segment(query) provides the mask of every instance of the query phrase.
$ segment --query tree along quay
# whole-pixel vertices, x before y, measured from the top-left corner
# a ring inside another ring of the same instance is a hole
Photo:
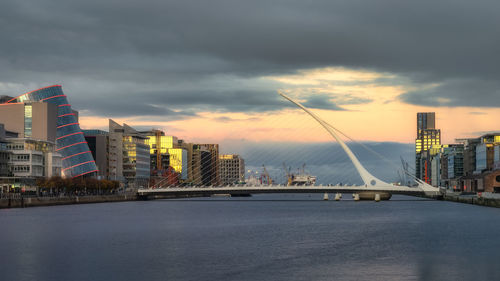
[[[26,197],[19,194],[11,194],[14,196],[4,196],[0,201],[0,208],[18,208],[31,207],[44,206],[65,205],[78,204],[97,203],[114,202],[133,201],[137,200],[137,195],[128,193],[130,194],[97,195],[81,196],[69,196],[47,197]]]

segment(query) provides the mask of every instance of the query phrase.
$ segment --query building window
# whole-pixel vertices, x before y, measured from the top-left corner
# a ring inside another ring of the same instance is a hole
[[[24,108],[24,136],[27,137],[31,137],[32,135],[32,105],[30,104],[26,104]]]

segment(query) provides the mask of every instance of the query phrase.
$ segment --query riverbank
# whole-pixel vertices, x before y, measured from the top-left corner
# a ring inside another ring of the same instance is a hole
[[[137,196],[134,194],[121,194],[117,195],[103,195],[83,196],[61,197],[26,197],[8,198],[4,198],[0,199],[0,208],[20,208],[29,207],[46,206],[63,205],[80,204],[99,203],[112,202],[133,201],[137,200]]]
[[[468,195],[464,195],[459,193],[453,192],[446,192],[443,197],[445,201],[449,201],[469,204],[500,208],[500,194],[492,193],[483,193]]]

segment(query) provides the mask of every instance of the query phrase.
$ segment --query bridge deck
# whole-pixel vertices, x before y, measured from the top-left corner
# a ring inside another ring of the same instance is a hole
[[[248,194],[271,193],[355,193],[367,191],[370,192],[388,192],[392,194],[400,194],[417,196],[426,195],[421,189],[416,187],[394,186],[375,187],[357,186],[342,186],[339,185],[335,186],[237,186],[215,187],[176,187],[152,189],[138,189],[138,196],[170,195],[175,196],[195,195],[206,196],[214,194]]]

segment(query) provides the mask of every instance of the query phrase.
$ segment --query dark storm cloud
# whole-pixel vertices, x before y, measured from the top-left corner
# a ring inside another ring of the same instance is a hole
[[[345,110],[337,105],[331,101],[329,96],[327,95],[313,95],[315,96],[310,96],[306,102],[303,105],[310,108],[326,109],[331,110],[341,111]]]
[[[467,79],[477,86],[481,97],[490,102],[495,93],[492,88],[486,89],[481,81],[496,87],[495,82],[500,76],[498,49],[500,44],[498,11],[500,7],[499,1],[435,1],[361,0],[339,1],[275,1],[265,0],[245,1],[223,0],[201,1],[154,1],[110,0],[106,1],[46,0],[17,1],[9,0],[0,2],[0,82],[43,85],[56,83],[69,84],[76,79],[84,79],[91,84],[70,87],[75,94],[82,95],[91,87],[104,83],[131,83],[130,92],[138,92],[152,84],[168,89],[173,85],[184,91],[199,93],[193,99],[211,100],[208,95],[214,95],[213,100],[220,100],[223,93],[230,99],[236,94],[241,98],[232,103],[209,103],[208,108],[223,111],[253,110],[262,111],[275,109],[276,99],[261,95],[246,97],[252,85],[233,84],[233,89],[224,91],[224,75],[245,78],[252,78],[270,74],[289,74],[301,69],[331,66],[371,69],[393,73],[408,77],[415,83],[441,83],[444,90],[453,88],[455,80]],[[465,93],[415,91],[402,96],[403,101],[420,104],[425,103],[427,97],[442,97],[440,104],[451,106],[457,105],[492,106],[489,102],[477,101],[469,104]],[[106,98],[120,98],[124,93],[120,91],[109,91]],[[179,99],[175,91],[167,91],[163,98]],[[148,115],[152,109],[146,105],[135,113]],[[215,81],[213,88],[207,88],[200,81]],[[276,89],[271,85],[265,85],[270,90]]]
[[[441,85],[429,89],[406,93],[399,96],[402,101],[413,104],[432,106],[446,106],[450,107],[459,106],[486,107],[500,107],[500,81],[479,79],[462,79],[460,80],[456,80],[446,81]]]
[[[225,91],[202,90],[182,91],[158,91],[127,93],[122,93],[119,99],[108,99],[96,104],[93,99],[89,99],[87,95],[83,95],[74,97],[73,102],[81,108],[89,108],[88,110],[94,114],[103,115],[114,117],[120,117],[132,115],[166,115],[167,118],[189,118],[195,116],[197,111],[204,111],[208,110],[220,112],[263,112],[280,110],[286,108],[295,108],[296,106],[285,100],[275,92],[271,91],[247,91],[243,90]],[[314,95],[307,98],[304,104],[310,108],[314,108],[336,110],[344,110],[328,99],[328,96],[320,95]],[[360,102],[350,98],[343,102],[351,101],[350,104]],[[227,119],[222,119],[218,121],[230,121]],[[178,110],[188,108],[190,110]]]

